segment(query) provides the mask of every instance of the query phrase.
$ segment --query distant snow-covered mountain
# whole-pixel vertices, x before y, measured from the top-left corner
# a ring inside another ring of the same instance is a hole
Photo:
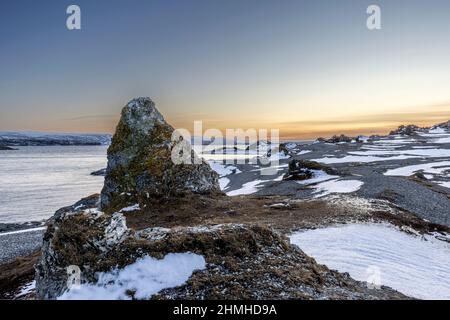
[[[111,135],[107,134],[90,134],[68,133],[58,133],[36,132],[4,132],[0,131],[0,146],[36,146],[59,145],[108,145],[111,141]]]

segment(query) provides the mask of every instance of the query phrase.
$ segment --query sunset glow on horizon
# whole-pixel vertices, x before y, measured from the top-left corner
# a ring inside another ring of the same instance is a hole
[[[40,131],[113,133],[122,107],[133,97],[148,96],[154,100],[159,110],[174,127],[191,129],[195,120],[203,121],[204,128],[280,129],[281,139],[308,139],[336,134],[384,134],[402,124],[430,125],[450,120],[450,40],[450,4],[446,1],[341,1],[337,2],[288,0],[282,2],[269,0],[229,1],[196,0],[188,3],[180,0],[126,1],[75,1],[81,7],[83,18],[82,30],[69,31],[65,28],[66,8],[71,1],[36,1],[25,0],[16,3],[0,4],[0,38],[2,45],[0,65],[0,131]],[[382,30],[371,31],[366,28],[366,7],[374,2],[382,9]]]

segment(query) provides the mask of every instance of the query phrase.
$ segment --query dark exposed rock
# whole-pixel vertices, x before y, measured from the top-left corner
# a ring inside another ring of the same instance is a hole
[[[321,137],[318,138],[317,141],[329,143],[341,143],[343,142],[348,143],[352,141],[354,139],[343,134],[340,135],[335,135],[328,139]]]
[[[95,271],[102,271],[100,263],[97,267],[89,262],[95,261],[99,262],[107,260],[106,255],[125,239],[128,232],[124,217],[119,213],[109,215],[99,211],[95,208],[82,209],[78,204],[60,210],[48,223],[46,232],[43,239],[42,254],[36,266],[36,289],[37,297],[41,299],[54,299],[59,296],[67,289],[68,267],[74,265],[79,266],[82,272],[83,282],[95,281]],[[113,267],[112,263],[109,267]]]
[[[421,180],[428,180],[425,176],[423,172],[420,171],[415,173],[411,176],[413,177]]]
[[[103,211],[111,212],[131,203],[144,203],[156,198],[181,196],[187,193],[196,193],[203,194],[220,192],[217,173],[212,170],[207,163],[202,160],[197,164],[198,157],[189,145],[193,164],[175,164],[171,159],[173,149],[180,140],[172,141],[173,128],[166,122],[155,106],[154,102],[148,98],[139,98],[131,101],[123,108],[121,118],[108,151],[108,164],[104,187],[101,194],[101,207]]]
[[[449,121],[438,124],[433,127],[436,127],[442,128],[445,129],[450,129],[450,119]]]
[[[8,146],[4,146],[0,145],[0,150],[6,150],[4,151],[9,150],[18,150],[16,149]]]
[[[282,152],[286,155],[290,154],[289,153],[289,149],[285,143],[281,143],[279,146],[279,152]]]
[[[337,175],[340,173],[336,169],[320,163],[313,161],[301,159],[294,159],[289,162],[288,171],[282,180],[304,180],[309,179],[313,177],[313,170],[321,170],[331,175]]]
[[[91,172],[91,175],[96,176],[106,176],[106,168],[104,168],[93,172]]]
[[[418,126],[414,125],[401,125],[395,130],[391,131],[389,135],[406,135],[410,136],[411,135],[415,135],[415,132],[420,129]]]

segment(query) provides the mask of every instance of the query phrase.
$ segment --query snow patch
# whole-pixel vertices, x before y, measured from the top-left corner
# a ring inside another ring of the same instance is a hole
[[[332,193],[351,193],[359,190],[364,183],[358,180],[329,180],[331,181],[326,181],[318,184],[314,186],[315,190],[314,193],[317,194],[316,197],[322,197],[328,195]]]
[[[314,159],[311,160],[313,161],[320,162],[325,164],[346,163],[357,162],[362,163],[366,163],[382,161],[402,160],[414,158],[418,158],[418,156],[411,156],[403,155],[387,157],[373,156],[362,156],[348,155],[340,158],[329,157]]]
[[[307,254],[315,258],[318,262],[341,272],[348,272],[355,280],[373,282],[374,276],[378,277],[379,284],[391,287],[409,296],[424,299],[450,299],[450,244],[439,240],[431,236],[418,237],[404,233],[389,225],[381,224],[353,224],[342,226],[334,227],[298,232],[290,236],[291,243],[297,245]]]
[[[339,178],[339,176],[331,175],[330,175],[325,172],[321,170],[311,170],[313,173],[313,177],[310,179],[298,181],[295,181],[299,184],[304,185],[309,185],[325,181]]]
[[[296,154],[298,155],[302,155],[312,152],[311,150],[301,150],[301,151]]]
[[[208,161],[209,164],[214,171],[221,177],[228,176],[226,175],[241,173],[241,171],[236,167],[232,165],[226,165],[220,162],[216,161]]]
[[[131,212],[140,210],[140,208],[139,204],[134,204],[134,205],[126,207],[121,209],[120,212]]]
[[[246,183],[239,189],[228,192],[226,194],[229,196],[245,195],[254,193],[258,191],[258,185],[264,181],[260,180],[255,180]]]
[[[16,298],[24,296],[28,294],[29,294],[35,290],[36,286],[36,281],[34,280],[24,285],[21,289],[20,287],[20,291],[17,295]]]
[[[139,300],[148,299],[153,295],[166,288],[170,288],[182,285],[187,281],[195,270],[202,270],[207,265],[203,256],[191,253],[169,253],[161,260],[147,256],[140,259],[122,269],[115,269],[106,273],[99,273],[97,284],[83,284],[78,288],[73,288],[67,291],[57,299],[62,300],[130,300],[129,292],[134,292],[134,298]]]
[[[450,161],[440,161],[442,162],[425,163],[423,164],[413,165],[387,170],[383,175],[390,176],[410,176],[416,172],[421,171],[431,174],[441,174],[445,171],[450,169]]]

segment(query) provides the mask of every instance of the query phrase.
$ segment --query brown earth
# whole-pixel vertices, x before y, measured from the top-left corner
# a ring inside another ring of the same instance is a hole
[[[153,227],[167,227],[207,225],[230,223],[242,223],[266,225],[284,234],[300,229],[312,229],[329,225],[353,222],[387,222],[400,227],[406,226],[414,229],[419,233],[442,232],[450,232],[450,228],[440,225],[427,222],[411,213],[396,207],[385,201],[375,202],[371,204],[364,202],[360,204],[348,197],[339,197],[334,201],[329,199],[323,200],[294,200],[280,196],[261,197],[247,196],[228,197],[219,195],[217,196],[188,196],[167,201],[154,202],[151,206],[139,211],[125,213],[128,227],[137,230]]]
[[[34,279],[35,273],[34,266],[38,259],[40,255],[40,251],[37,251],[32,254],[28,256],[18,258],[12,261],[5,264],[0,264],[0,299],[14,299],[19,292],[19,288],[20,288]]]

